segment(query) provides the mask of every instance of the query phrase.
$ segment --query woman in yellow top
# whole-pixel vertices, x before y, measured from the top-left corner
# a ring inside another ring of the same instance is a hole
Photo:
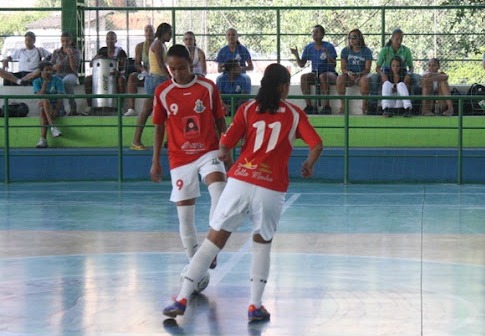
[[[156,87],[165,81],[170,77],[168,69],[166,65],[166,57],[167,47],[165,46],[165,42],[169,42],[172,37],[172,27],[167,23],[162,23],[157,28],[155,35],[155,39],[150,46],[148,54],[149,60],[149,71],[145,79],[144,87],[147,94],[153,96]],[[144,127],[148,118],[152,112],[153,104],[153,98],[146,98],[144,103],[142,112],[138,117],[134,137],[130,148],[133,150],[147,150],[148,148],[142,144],[141,139]]]

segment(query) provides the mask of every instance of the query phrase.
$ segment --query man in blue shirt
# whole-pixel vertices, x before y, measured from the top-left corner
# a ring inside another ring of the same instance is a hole
[[[241,75],[242,70],[239,61],[235,60],[229,60],[224,65],[224,73],[217,78],[216,83],[221,95],[222,94],[250,94],[251,87],[247,80]],[[223,100],[226,110],[232,112],[236,111],[241,104],[247,100],[245,99],[241,99],[235,100],[234,109],[231,109],[231,98],[224,98]]]
[[[296,58],[297,64],[301,67],[305,66],[307,62],[311,60],[312,72],[301,76],[301,88],[304,95],[310,95],[310,87],[318,78],[320,85],[320,92],[324,95],[328,95],[330,90],[330,85],[336,84],[337,74],[335,70],[337,54],[334,46],[330,43],[322,40],[325,35],[325,29],[320,25],[315,25],[312,29],[312,35],[313,41],[304,48],[301,58],[300,58],[297,47],[289,49]],[[309,114],[318,113],[318,107],[313,107],[310,99],[305,99],[306,105],[304,111]],[[330,114],[333,112],[327,99],[321,112],[324,114]]]
[[[38,104],[39,108],[39,114],[41,122],[41,136],[36,146],[38,148],[47,148],[48,146],[46,136],[47,138],[47,129],[49,126],[53,138],[63,135],[57,128],[53,126],[56,116],[60,116],[64,112],[62,108],[62,99],[57,99],[40,99]],[[33,89],[35,94],[45,95],[48,94],[56,95],[65,93],[62,79],[59,77],[53,74],[53,64],[49,62],[43,62],[39,64],[40,78],[35,79],[33,82]]]
[[[233,28],[229,28],[226,32],[227,45],[221,48],[218,52],[216,60],[218,64],[218,72],[224,72],[224,67],[227,61],[236,60],[240,63],[241,69],[241,74],[244,79],[248,82],[248,85],[251,85],[251,78],[245,73],[254,69],[254,68],[249,50],[243,45],[240,43],[237,31]]]

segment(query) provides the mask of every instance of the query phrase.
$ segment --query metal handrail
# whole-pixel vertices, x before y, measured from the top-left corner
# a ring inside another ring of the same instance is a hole
[[[363,96],[344,96],[300,95],[296,96],[289,96],[288,99],[303,99],[307,98],[312,99],[318,98],[323,99],[345,99],[343,119],[343,126],[315,126],[318,128],[335,128],[344,130],[344,178],[343,183],[347,184],[351,182],[349,178],[350,164],[349,159],[351,158],[350,131],[357,128],[378,129],[456,129],[458,138],[458,142],[456,147],[457,153],[457,183],[462,185],[463,181],[462,173],[463,171],[463,131],[469,129],[484,129],[484,127],[476,126],[464,126],[463,122],[464,118],[463,111],[465,100],[476,100],[485,99],[483,96],[408,96],[412,100],[423,100],[427,99],[438,100],[458,100],[459,107],[458,114],[457,125],[441,127],[433,126],[395,126],[391,125],[385,126],[365,126],[351,125],[349,110],[351,100],[361,100]],[[118,127],[117,149],[118,165],[118,182],[123,181],[123,144],[122,140],[123,136],[123,116],[121,104],[122,100],[130,97],[145,98],[151,96],[144,94],[103,94],[99,95],[87,94],[76,94],[72,95],[57,95],[58,98],[117,98],[117,120],[116,124],[98,125],[98,127]],[[39,99],[52,98],[52,95],[33,95],[0,95],[1,99],[5,108],[5,115],[3,127],[4,133],[4,162],[5,174],[4,183],[10,183],[10,151],[11,149],[9,140],[10,136],[9,132],[11,128],[22,127],[28,126],[11,126],[9,122],[8,109],[8,102],[15,99]],[[222,95],[231,99],[231,103],[234,104],[236,99],[247,98],[253,98],[255,95]],[[71,127],[92,127],[92,125],[71,125]],[[386,97],[380,96],[372,96],[372,99],[381,99]]]

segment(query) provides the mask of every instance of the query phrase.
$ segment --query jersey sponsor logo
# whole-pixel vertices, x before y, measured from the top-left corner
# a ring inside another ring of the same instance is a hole
[[[203,143],[197,143],[199,142],[193,143],[186,141],[181,147],[181,149],[185,151],[185,153],[189,155],[192,154],[196,154],[206,149]]]
[[[206,107],[204,105],[202,100],[198,99],[195,103],[194,111],[197,113],[201,113],[205,111]]]
[[[182,121],[184,126],[184,137],[187,139],[195,138],[200,136],[200,126],[199,119],[195,116],[187,116],[189,117],[184,117]]]
[[[239,163],[237,168],[235,169],[234,174],[236,176],[246,177],[257,180],[263,180],[267,182],[273,182],[274,179],[270,167],[265,164],[261,164],[261,166],[255,165],[245,159],[245,163]]]

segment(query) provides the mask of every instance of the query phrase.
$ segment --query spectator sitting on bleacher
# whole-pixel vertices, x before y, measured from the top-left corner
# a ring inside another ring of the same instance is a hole
[[[57,99],[40,99],[38,104],[39,108],[39,113],[41,124],[41,136],[36,146],[38,148],[48,148],[47,137],[47,129],[49,126],[53,138],[63,135],[54,125],[55,118],[64,114],[64,111],[62,107],[62,99]],[[40,78],[33,80],[33,90],[35,94],[45,95],[48,94],[56,95],[65,93],[62,79],[59,77],[53,74],[53,64],[49,62],[45,61],[39,64]]]
[[[117,93],[125,93],[125,71],[127,56],[126,52],[120,47],[116,46],[117,36],[115,32],[109,31],[106,36],[106,47],[100,48],[90,63],[91,68],[93,65],[93,61],[99,58],[103,58],[116,59],[118,62],[118,69],[114,71],[112,75],[116,76],[117,89]],[[85,94],[92,94],[92,88],[93,80],[92,76],[86,76],[84,80]],[[92,99],[87,99],[88,106],[82,114],[88,115],[91,113],[91,109]]]
[[[400,56],[394,56],[390,63],[390,67],[385,70],[385,75],[387,79],[382,86],[382,96],[386,96],[386,99],[382,99],[383,117],[392,117],[393,115],[391,109],[399,109],[403,107],[405,108],[404,117],[411,117],[412,104],[409,99],[389,99],[390,96],[396,96],[405,97],[409,96],[409,92],[411,79]]]
[[[422,96],[430,96],[434,94],[449,96],[451,95],[450,88],[448,82],[448,75],[440,70],[440,61],[436,58],[431,58],[428,63],[428,69],[422,76]],[[451,116],[454,114],[454,110],[452,100],[440,100],[437,102],[438,106],[435,106],[435,110],[443,111],[441,114],[445,116]],[[422,115],[430,116],[435,115],[433,112],[433,101],[427,100],[422,100]],[[446,111],[442,108],[446,105]]]
[[[192,72],[197,75],[205,77],[207,73],[207,69],[206,58],[205,54],[203,50],[197,46],[196,41],[195,34],[191,31],[187,31],[184,35],[184,44],[189,51],[192,61]]]
[[[36,37],[34,33],[29,31],[24,35],[25,39],[25,48],[18,49],[13,52],[11,56],[6,57],[3,61],[3,69],[0,69],[0,77],[4,79],[4,85],[32,85],[32,80],[38,77],[40,73],[38,67],[42,60],[47,59],[51,56],[51,53],[42,47],[35,47]],[[7,71],[10,61],[18,61],[19,68],[19,72],[12,73]]]
[[[242,75],[247,81],[249,86],[251,86],[251,81],[250,77],[245,73],[248,71],[252,71],[254,68],[252,61],[251,56],[247,48],[240,43],[236,29],[231,28],[226,31],[226,35],[227,45],[221,48],[218,52],[216,60],[218,64],[218,72],[224,72],[224,66],[227,61],[234,60],[239,61],[241,68]]]
[[[398,28],[393,31],[390,39],[380,51],[376,64],[376,70],[377,74],[374,74],[369,77],[371,91],[371,95],[379,95],[379,84],[388,81],[387,73],[389,73],[391,60],[396,56],[401,57],[404,66],[407,67],[407,73],[410,77],[411,81],[411,88],[417,87],[420,81],[420,76],[414,73],[413,59],[411,51],[409,48],[402,44],[404,34],[401,29]],[[377,103],[374,102],[372,109],[377,109]],[[410,93],[414,94],[416,90],[412,89]]]
[[[73,44],[72,38],[70,32],[63,32],[61,35],[61,48],[54,50],[51,61],[54,66],[55,75],[62,78],[66,94],[74,94],[74,88],[78,83],[78,71],[80,66],[81,58],[80,52]],[[77,106],[74,98],[69,98],[69,104],[70,108],[69,115],[77,115]]]
[[[226,62],[224,66],[224,73],[217,77],[216,83],[220,94],[249,94],[251,90],[251,87],[244,77],[241,74],[241,67],[239,62],[235,60],[231,60]],[[230,114],[237,110],[240,104],[246,101],[246,99],[240,99],[234,100],[235,104],[234,109],[231,109],[231,98],[224,98],[223,100],[226,111],[226,113],[231,112]]]
[[[341,68],[342,72],[337,79],[337,90],[339,95],[345,95],[346,87],[357,85],[360,87],[360,92],[362,96],[367,96],[369,93],[369,84],[368,75],[371,69],[372,59],[372,50],[366,46],[363,35],[359,29],[354,29],[348,33],[348,44],[341,52]],[[362,99],[362,113],[367,115],[367,99]],[[345,100],[342,99],[339,113],[342,114],[344,111],[344,106]]]
[[[337,52],[332,44],[323,40],[325,33],[325,29],[320,25],[315,25],[312,29],[312,37],[313,41],[304,48],[301,58],[300,58],[297,47],[289,49],[296,58],[297,64],[302,68],[306,65],[307,61],[311,61],[312,72],[301,75],[301,90],[304,95],[310,95],[311,91],[309,87],[318,80],[320,84],[320,93],[323,95],[329,95],[330,89],[330,85],[336,85],[337,74],[335,70],[336,64]],[[315,114],[319,113],[318,106],[313,107],[310,99],[305,99],[306,105],[304,111],[308,114]],[[323,104],[324,106],[321,113],[326,114],[333,114],[329,102],[327,99]]]

